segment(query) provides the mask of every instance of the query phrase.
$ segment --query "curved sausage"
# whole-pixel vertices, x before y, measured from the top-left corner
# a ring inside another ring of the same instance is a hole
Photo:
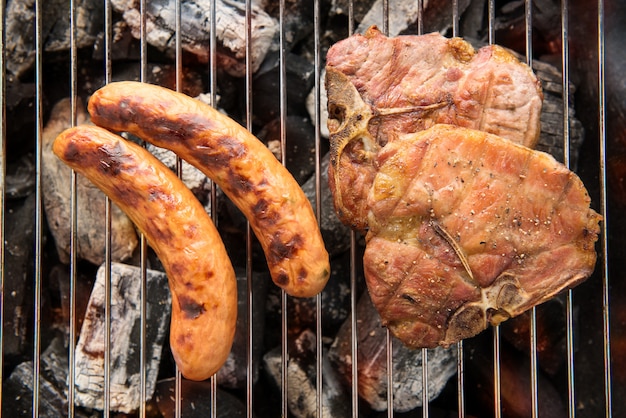
[[[53,151],[62,161],[94,183],[122,209],[142,232],[162,263],[167,274],[172,297],[172,309],[170,343],[175,360],[182,374],[188,379],[203,380],[214,374],[228,358],[235,332],[237,312],[237,291],[235,274],[224,245],[211,219],[195,196],[174,173],[143,148],[100,127],[84,125],[63,131],[53,143]]]
[[[329,258],[311,204],[293,177],[264,144],[240,125],[210,106],[183,94],[158,86],[136,82],[117,82],[109,84],[95,92],[90,99],[88,109],[94,123],[112,130],[129,132],[157,146],[169,149],[199,169],[217,184],[245,215],[264,251],[273,281],[292,296],[307,297],[317,295],[324,287],[330,275]]]

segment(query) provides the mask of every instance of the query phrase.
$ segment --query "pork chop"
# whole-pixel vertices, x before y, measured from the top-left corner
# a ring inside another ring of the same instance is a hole
[[[540,133],[540,116],[543,97],[540,84],[531,69],[502,47],[491,45],[475,51],[470,44],[459,38],[446,38],[437,33],[422,35],[408,35],[391,38],[385,36],[374,26],[363,35],[354,35],[333,45],[327,53],[326,82],[328,101],[332,172],[342,178],[341,183],[350,184],[349,191],[337,184],[334,204],[339,216],[344,222],[358,229],[366,228],[366,210],[362,197],[370,185],[375,169],[371,165],[378,150],[401,134],[420,131],[438,123],[451,124],[489,132],[529,147],[535,147]]]
[[[365,198],[369,209],[364,266],[368,289],[385,325],[409,347],[446,346],[477,334],[490,324],[495,325],[549,299],[566,288],[573,287],[591,275],[596,259],[594,244],[597,239],[600,216],[589,207],[590,200],[584,185],[578,177],[548,154],[526,148],[494,135],[475,130],[447,125],[436,125],[424,131],[400,136],[380,150],[375,159],[377,170],[372,187]]]

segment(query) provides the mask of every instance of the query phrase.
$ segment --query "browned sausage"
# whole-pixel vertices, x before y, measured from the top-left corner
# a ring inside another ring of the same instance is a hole
[[[211,219],[193,194],[174,173],[143,148],[100,127],[83,125],[63,131],[53,143],[53,151],[61,160],[94,183],[122,209],[143,233],[165,268],[172,294],[172,311],[170,337],[171,348],[177,365],[185,377],[194,380],[203,380],[214,374],[228,358],[235,332],[237,311],[237,291],[235,274],[224,245]]]
[[[199,169],[219,186],[246,216],[265,253],[271,275],[275,283],[292,296],[307,297],[315,295],[324,288],[330,273],[329,260],[312,207],[296,181],[262,142],[236,122],[206,104],[180,93],[158,86],[135,82],[116,82],[107,85],[94,93],[89,102],[88,109],[94,123],[112,130],[129,132],[155,145],[169,149]]]

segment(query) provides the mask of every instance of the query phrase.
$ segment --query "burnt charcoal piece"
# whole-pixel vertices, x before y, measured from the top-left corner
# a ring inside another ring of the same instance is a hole
[[[329,251],[333,256],[341,253],[349,249],[350,243],[350,237],[349,228],[340,221],[333,210],[333,196],[329,187],[328,178],[328,172],[330,155],[326,154],[322,159],[320,167],[321,209],[321,215],[319,219],[320,227],[325,244]],[[316,188],[316,179],[314,174],[302,186],[303,190],[313,206],[315,208]]]
[[[51,318],[46,318],[46,321],[53,321],[52,328],[59,330],[69,339],[70,323],[71,325],[70,306],[71,301],[70,288],[70,266],[59,263],[51,268],[48,277],[51,310],[54,316]],[[87,263],[81,263],[79,268],[77,268],[77,275],[74,287],[76,303],[73,319],[77,330],[81,329],[90,295],[92,291],[97,269],[97,267]],[[48,322],[42,322],[42,327],[50,326]]]
[[[287,158],[286,163],[287,168],[299,184],[301,184],[308,179],[315,170],[314,149],[315,139],[314,128],[309,119],[305,117],[295,116],[287,116],[285,122],[285,136],[287,145],[286,154]],[[280,119],[277,118],[266,124],[257,135],[260,140],[265,143],[279,161],[282,157],[281,134],[281,126]]]
[[[211,385],[210,381],[193,381],[182,378],[180,403],[182,408],[181,415],[187,418],[203,418],[211,415]],[[172,418],[176,417],[175,393],[175,378],[170,378],[156,382],[155,398],[158,409],[163,418]],[[246,407],[239,399],[228,392],[218,388],[216,396],[217,407],[216,410],[218,418],[237,418],[246,416]]]
[[[2,328],[3,336],[3,354],[6,359],[13,357],[18,358],[25,354],[28,347],[32,323],[31,318],[33,307],[32,297],[33,275],[33,245],[34,239],[36,203],[35,194],[23,199],[8,202],[5,209],[5,227],[4,234],[5,246],[4,275]]]
[[[20,364],[11,374],[9,378],[3,385],[3,415],[10,416],[32,416],[32,399],[33,367],[32,361],[28,361]],[[53,380],[49,380],[47,376],[43,376],[39,382],[39,416],[52,418],[56,417],[65,416],[66,407],[66,400],[62,388],[57,387]]]
[[[565,305],[562,298],[554,298],[536,308],[536,330],[538,366],[548,375],[553,376],[566,367],[567,354],[566,349],[566,328]],[[514,347],[529,356],[530,344],[530,328],[531,322],[529,310],[517,317],[511,319],[501,329],[501,336]]]
[[[331,259],[331,277],[321,294],[322,302],[321,320],[322,324],[322,331],[324,338],[334,338],[338,329],[342,326],[350,312],[350,255],[347,251]],[[289,332],[296,335],[307,329],[315,329],[317,317],[316,298],[288,298],[287,303]],[[270,325],[266,327],[266,344],[270,346],[280,344],[281,332],[281,298],[280,289],[272,286],[268,292],[266,307],[268,323]],[[366,285],[361,281],[357,286],[362,290]],[[356,266],[357,272],[361,271],[360,266]]]
[[[253,106],[256,124],[264,125],[280,117],[280,71],[278,59],[278,55],[272,55],[258,72],[253,81]],[[313,64],[301,56],[293,54],[288,54],[285,58],[285,67],[286,77],[284,81],[287,95],[288,113],[297,116],[306,115],[305,101],[307,95],[315,83],[315,73]],[[309,144],[310,148],[315,144]]]
[[[297,418],[314,417],[317,410],[317,397],[315,377],[316,359],[316,336],[311,330],[305,330],[295,338],[290,340],[288,368],[288,386],[287,390],[289,411]],[[323,405],[322,416],[337,418],[349,417],[349,407],[350,403],[345,390],[341,384],[335,370],[328,360],[326,355],[323,355]],[[281,347],[276,347],[267,353],[263,359],[265,369],[275,386],[280,387],[281,375]]]
[[[33,68],[36,56],[34,35],[35,23],[35,1],[9,0],[6,5],[5,26],[7,59],[5,63],[8,71],[19,78]],[[45,52],[70,50],[70,16],[68,7],[69,3],[64,0],[56,0],[46,3],[41,12],[43,48]],[[103,3],[89,0],[79,0],[74,3],[76,10],[76,46],[80,48],[92,45],[98,30],[103,26]]]
[[[54,418],[66,416],[68,407],[66,397],[68,369],[68,352],[62,337],[54,337],[50,344],[40,355],[39,408],[39,417]],[[32,408],[33,404],[33,361],[27,361],[18,365],[3,383],[3,393],[2,412],[3,416],[17,416],[22,417],[33,416]],[[74,416],[81,418],[92,416],[77,408]]]
[[[245,269],[236,269],[237,280],[238,306],[237,325],[231,351],[226,361],[217,373],[217,378],[221,387],[232,389],[245,389],[247,381],[247,369],[248,355],[247,351],[248,337],[248,284]],[[258,380],[259,368],[263,347],[265,332],[265,303],[270,281],[269,272],[252,272],[252,310],[252,354],[253,358],[252,371],[252,379],[255,384]]]
[[[286,48],[289,52],[302,41],[308,39],[313,38],[314,26],[314,18],[315,12],[313,3],[297,1],[289,1],[284,3],[282,19],[283,40]],[[281,5],[279,2],[265,2],[265,11],[278,21],[280,19]]]
[[[129,413],[139,407],[140,355],[139,327],[143,326],[140,317],[141,268],[117,263],[112,263],[111,268],[111,375],[111,410]],[[76,350],[76,400],[77,404],[94,409],[103,409],[103,404],[105,305],[105,269],[103,265],[98,271],[96,281],[88,305]],[[166,275],[161,272],[147,270],[147,314],[145,318],[146,334],[146,390],[148,399],[152,396],[157,378],[163,344],[166,339],[171,307],[171,301]]]
[[[467,411],[481,417],[493,417],[494,393],[494,382],[493,359],[490,347],[493,343],[491,333],[485,333],[464,343],[465,357],[465,384]],[[532,416],[531,369],[529,356],[523,354],[511,347],[508,343],[502,342],[500,346],[500,387],[502,416],[513,418],[525,418]],[[547,377],[540,369],[537,374],[538,396],[537,401],[540,415],[550,418],[563,418],[568,416],[565,401],[561,396],[560,388],[555,387],[554,381]]]
[[[12,122],[6,124],[6,144],[7,165],[11,160],[15,160],[24,155],[34,152],[34,145],[33,134],[36,128],[35,113],[33,110],[36,105],[36,87],[35,83],[25,82],[20,81],[16,76],[7,73],[6,78],[6,120]],[[11,173],[10,164],[7,168],[7,175]],[[44,104],[46,104],[46,97],[44,97]]]
[[[32,154],[27,155],[24,155],[15,162],[9,162],[7,167],[5,193],[7,199],[19,199],[35,193],[36,177],[34,159]]]
[[[230,0],[216,0],[215,5],[217,18],[216,23],[216,38],[218,42],[218,66],[234,76],[243,77],[245,73],[246,59],[246,31],[241,29],[246,25],[245,9],[242,3]],[[182,42],[183,49],[197,56],[200,61],[207,63],[210,59],[210,30],[211,2],[207,0],[184,1],[181,6]],[[147,43],[168,54],[174,55],[176,38],[175,33],[175,2],[168,0],[158,0],[147,3]],[[255,4],[252,8],[251,20],[252,48],[251,66],[254,72],[259,68],[272,43],[278,27],[277,22]],[[127,25],[131,27],[133,36],[139,40],[140,34],[140,16],[139,5],[136,1],[126,0],[113,1],[114,10],[122,14]]]
[[[69,263],[69,252],[71,228],[71,169],[56,157],[52,151],[52,145],[57,135],[71,126],[70,99],[63,99],[54,106],[49,120],[44,129],[42,136],[42,177],[44,206],[48,225],[55,242],[59,258],[64,263]],[[77,209],[78,213],[77,232],[77,258],[99,265],[104,262],[105,252],[105,195],[84,176],[77,176]],[[123,261],[130,258],[138,244],[138,240],[134,225],[116,205],[111,206],[111,248],[113,261]],[[87,117],[84,106],[77,104],[77,124],[86,123]]]
[[[389,16],[389,35],[395,36],[405,32],[415,33],[417,27],[416,23],[418,19],[418,6],[416,1],[412,0],[396,0],[389,3],[389,8],[386,12]],[[423,20],[426,32],[443,32],[452,26],[452,18],[451,3],[443,1],[433,1],[435,2],[423,1]],[[372,25],[377,25],[383,28],[383,0],[378,0],[373,3],[371,8],[363,18],[358,27],[357,32],[363,32]],[[458,0],[458,6],[459,14],[462,14],[464,10],[468,7],[470,0]]]
[[[355,314],[357,321],[358,379],[358,393],[375,410],[381,411],[387,409],[387,365],[386,332],[381,323],[381,320],[366,291],[359,300]],[[422,351],[409,349],[396,338],[392,338],[393,358],[394,412],[406,412],[422,405]],[[428,379],[429,401],[437,398],[457,369],[457,347],[447,348],[438,347],[428,350]],[[346,385],[351,385],[352,368],[351,335],[351,318],[348,318],[338,333],[329,352],[328,357],[337,370]]]

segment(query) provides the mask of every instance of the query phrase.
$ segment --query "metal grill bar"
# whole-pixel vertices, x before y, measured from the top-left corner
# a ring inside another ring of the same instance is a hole
[[[561,1],[561,15],[562,63],[563,115],[563,160],[568,169],[571,165],[570,160],[570,115],[568,102],[567,98],[570,96],[569,57],[569,13],[568,0]],[[567,334],[566,339],[568,360],[567,364],[568,414],[570,418],[575,417],[575,410],[576,406],[575,402],[574,355],[574,322],[573,291],[569,289],[566,296],[566,330]]]
[[[76,290],[78,257],[77,246],[78,214],[77,185],[78,179],[77,174],[72,168],[71,172],[70,199],[70,265],[69,278],[70,282],[69,289],[69,322],[68,365],[75,365],[76,351],[75,341],[77,341],[76,316],[77,318],[76,305]],[[74,0],[70,0],[70,85],[71,117],[70,126],[77,126],[77,110],[78,72],[76,30],[76,5]],[[68,391],[67,414],[69,418],[75,416],[75,384],[76,378],[75,367],[68,366]]]
[[[41,11],[42,5],[40,1],[35,1],[35,49],[36,53],[35,68],[36,74],[35,78],[36,90],[35,118],[36,124],[35,139],[36,189],[35,237],[34,262],[34,277],[35,283],[34,310],[33,379],[33,414],[38,416],[39,408],[40,369],[41,335],[40,321],[41,315],[40,307],[41,303],[42,260],[43,234],[41,173],[43,116],[43,90],[42,75],[43,65],[42,60],[43,55]]]
[[[602,289],[603,321],[604,373],[605,399],[605,416],[612,416],[612,383],[611,348],[610,300],[609,296],[608,233],[607,183],[606,159],[606,97],[605,74],[605,15],[604,0],[598,0],[598,91],[599,121],[600,173],[599,177],[600,185],[600,194],[601,211],[603,218],[601,239],[602,257]]]
[[[6,43],[5,36],[5,8],[0,6],[0,290],[0,323],[4,327],[5,319],[5,300],[4,296],[5,282],[5,211],[6,204],[5,199],[6,168],[7,162],[6,154],[7,150],[6,137],[6,58],[5,47]],[[0,383],[4,381],[4,333],[0,331]],[[0,389],[0,415],[3,399],[3,393]]]
[[[35,123],[36,201],[34,245],[33,344],[32,415],[39,415],[41,408],[41,318],[43,271],[44,223],[42,177],[42,134],[44,123],[44,59],[42,29],[42,0],[35,0]],[[600,211],[603,218],[598,267],[601,271],[603,336],[605,416],[613,416],[613,381],[612,371],[608,217],[605,60],[605,6],[603,0],[598,0],[598,40],[597,49]],[[69,287],[70,309],[68,360],[67,414],[74,417],[76,375],[75,362],[77,284],[79,269],[77,250],[78,232],[77,175],[73,171],[70,186],[71,192]],[[0,147],[2,154],[0,161],[0,288],[5,289],[5,241],[7,164],[11,158],[7,156],[5,14],[4,3],[0,11],[2,39],[0,59],[0,105],[3,113],[0,128]],[[321,6],[319,0],[313,0],[314,20],[315,114],[315,211],[319,220],[322,212],[321,140],[321,110],[325,104],[321,102],[323,57],[321,50]],[[350,239],[351,372],[351,413],[353,417],[361,416],[358,389],[357,283],[358,278],[357,234],[351,231]],[[111,202],[107,197],[106,216],[105,286],[104,416],[111,416],[111,253]],[[253,416],[255,408],[253,373],[253,303],[252,232],[248,224],[246,232],[247,322],[247,373],[245,401],[248,418]],[[570,167],[570,113],[567,100],[570,95],[569,12],[568,0],[561,0],[561,51],[563,102],[563,160]],[[577,416],[576,357],[576,341],[574,303],[575,290],[566,292],[567,408],[570,417]],[[147,247],[145,237],[141,236],[140,259],[141,270],[140,401],[139,417],[147,416],[147,351],[146,347]],[[287,74],[286,65],[287,61],[284,14],[286,6],[285,0],[279,0],[280,37],[279,62],[280,86],[280,140],[283,165],[287,160]],[[283,291],[281,295],[281,414],[289,417],[289,336],[288,305],[291,298]],[[316,417],[324,417],[323,318],[322,296],[315,298],[316,323],[315,369]],[[252,17],[252,0],[245,0],[246,65],[245,86],[245,125],[251,131],[253,124]],[[69,78],[71,97],[71,126],[77,125],[78,89],[78,48],[76,44],[76,0],[69,0],[70,31]],[[530,319],[530,374],[531,412],[533,417],[540,416],[539,401],[540,386],[537,341],[538,329],[536,308],[532,308]],[[493,330],[493,416],[504,416],[502,401],[502,365],[501,328],[497,325]],[[112,82],[112,65],[113,21],[111,0],[104,0],[104,83]],[[211,27],[209,78],[211,103],[216,104],[217,76],[216,1],[212,0],[210,21]],[[181,0],[176,0],[175,55],[176,90],[182,90],[184,64],[182,43]],[[466,363],[464,345],[462,341],[458,346],[457,383],[458,417],[466,416]],[[146,20],[147,0],[140,0],[140,81],[148,79],[148,50]],[[533,65],[533,29],[532,0],[525,0],[526,63]],[[421,351],[423,368],[422,417],[430,417],[428,353],[425,349]],[[386,335],[387,387],[394,388],[393,363],[393,341],[388,331]],[[181,417],[184,404],[182,375],[176,370],[175,391],[175,417]],[[488,43],[497,43],[495,23],[495,0],[488,0]],[[219,381],[214,375],[211,379],[211,417],[217,417],[220,410],[217,397]],[[451,0],[452,36],[460,36],[458,0]],[[0,380],[5,381],[4,334],[0,332]],[[383,8],[382,28],[384,33],[389,33],[389,0],[382,0]],[[211,216],[217,225],[217,189],[212,183],[211,196]],[[417,34],[424,31],[423,0],[416,0],[418,9]],[[387,416],[394,417],[394,391],[387,390]],[[349,1],[348,33],[354,33],[354,1]],[[5,324],[5,291],[0,293],[0,323]],[[0,406],[8,401],[0,389]],[[182,163],[178,160],[178,172],[182,177]]]

